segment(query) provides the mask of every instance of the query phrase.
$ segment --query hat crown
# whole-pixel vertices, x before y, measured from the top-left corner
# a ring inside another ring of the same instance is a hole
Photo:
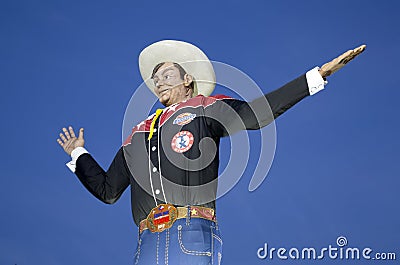
[[[139,67],[141,75],[148,88],[155,94],[155,85],[151,77],[154,67],[160,63],[167,62],[179,63],[189,75],[193,76],[195,83],[195,87],[194,96],[201,94],[205,96],[209,96],[215,88],[215,81],[216,81],[214,69],[210,61],[203,51],[194,45],[183,41],[173,40],[163,40],[154,43],[143,49],[139,56]]]

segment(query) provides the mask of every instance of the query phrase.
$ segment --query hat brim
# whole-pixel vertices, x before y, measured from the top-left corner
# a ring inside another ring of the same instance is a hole
[[[207,96],[211,95],[215,87],[215,81],[216,81],[214,69],[210,61],[207,57],[198,47],[186,42],[174,40],[163,40],[152,44],[145,48],[139,55],[139,67],[141,75],[148,88],[155,94],[155,86],[151,77],[154,67],[158,64],[164,62],[172,62],[180,64],[184,68],[186,72],[194,78],[195,82],[195,87],[193,95],[196,96],[200,94]]]

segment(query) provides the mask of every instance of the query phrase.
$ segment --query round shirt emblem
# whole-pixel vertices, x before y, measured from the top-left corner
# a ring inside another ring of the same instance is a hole
[[[192,146],[194,141],[194,137],[192,133],[188,131],[180,131],[172,138],[171,145],[172,149],[176,152],[181,153],[188,151]]]

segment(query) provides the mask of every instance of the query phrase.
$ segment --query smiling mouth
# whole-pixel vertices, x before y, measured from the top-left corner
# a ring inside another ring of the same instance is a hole
[[[167,91],[168,92],[169,89],[163,89],[159,91],[158,92],[160,96],[164,95]]]

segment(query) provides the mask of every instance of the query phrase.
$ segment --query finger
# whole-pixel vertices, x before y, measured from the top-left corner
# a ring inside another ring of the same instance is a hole
[[[83,140],[84,130],[83,128],[80,128],[79,133],[79,137],[78,138]]]
[[[339,61],[339,64],[346,64],[350,61],[355,57],[354,54],[350,54],[352,55],[349,55],[343,58]]]
[[[364,44],[364,47],[361,46],[354,50],[355,56],[357,56],[362,53],[365,49],[366,46]]]
[[[72,138],[75,138],[76,137],[73,129],[72,126],[69,126],[69,132]]]
[[[353,54],[354,51],[352,50],[348,50],[348,51],[344,53],[338,57],[339,62],[343,60],[343,59],[348,57],[352,54]]]
[[[359,54],[354,51],[356,50],[351,50],[351,52],[344,57],[338,62],[342,64],[347,64],[347,63],[355,58],[355,57]]]
[[[361,53],[362,52],[366,49],[366,45],[362,45],[358,47],[354,50],[358,53]]]
[[[64,144],[58,137],[57,141],[60,145],[61,146],[63,147]]]
[[[59,135],[63,142],[66,143],[67,141],[67,140],[64,135],[65,134],[60,133]]]
[[[353,53],[346,58],[344,58],[343,62],[340,63],[346,64],[352,60],[364,51],[365,47],[364,49],[355,50]]]
[[[358,47],[354,50],[355,56],[357,56],[363,52],[366,48],[366,45],[362,45]]]
[[[67,139],[70,139],[71,137],[66,128],[64,128],[62,129]]]
[[[347,64],[348,62],[352,60],[357,56],[363,52],[366,48],[366,45],[362,45],[354,49],[349,51],[342,55],[347,55],[338,62],[340,63]]]
[[[350,50],[337,57],[336,59],[332,60],[332,63],[339,64],[343,64],[343,63],[346,59],[347,58],[348,58],[353,51],[351,50]]]

